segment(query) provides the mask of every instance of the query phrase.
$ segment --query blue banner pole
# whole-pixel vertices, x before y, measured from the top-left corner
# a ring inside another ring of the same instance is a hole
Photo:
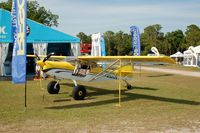
[[[139,28],[136,26],[131,26],[130,29],[132,36],[132,49],[133,55],[140,56],[141,54],[141,48],[140,39],[140,35]]]
[[[13,0],[12,5],[12,24],[13,42],[13,48],[12,67],[12,79],[13,83],[18,84],[25,84],[25,107],[27,107],[26,96],[27,98],[27,92],[26,69],[26,47],[27,49],[26,42],[26,25],[27,7],[27,0]]]

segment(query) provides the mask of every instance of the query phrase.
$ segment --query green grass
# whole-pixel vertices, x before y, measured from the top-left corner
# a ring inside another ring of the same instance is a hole
[[[184,66],[177,64],[173,64],[175,65],[169,64],[171,65],[153,65],[153,67],[161,68],[166,69],[170,69],[183,70],[189,71],[200,72],[200,68],[196,67],[192,67]]]
[[[127,91],[123,88],[122,95],[122,100],[121,107],[116,106],[118,103],[118,81],[108,81],[96,83],[84,83],[80,82],[80,84],[87,86],[88,96],[85,101],[76,101],[71,98],[72,84],[70,81],[61,81],[61,92],[57,95],[49,95],[46,90],[46,86],[49,80],[41,82],[45,90],[41,89],[39,81],[35,81],[29,80],[27,85],[28,89],[27,104],[28,106],[26,111],[24,107],[24,85],[13,85],[10,81],[0,81],[0,132],[76,132],[150,132],[200,132],[200,78],[188,77],[162,73],[148,72],[140,76],[136,74],[131,82],[134,86],[134,90]]]

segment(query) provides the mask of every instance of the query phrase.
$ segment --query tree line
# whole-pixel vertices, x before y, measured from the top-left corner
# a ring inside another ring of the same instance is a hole
[[[53,26],[58,26],[58,20],[59,16],[58,15],[54,14],[49,10],[45,9],[45,7],[38,5],[40,4],[36,1],[27,1],[27,17],[30,19],[50,27]],[[0,2],[0,8],[10,11],[11,11],[12,7],[12,0],[9,0],[5,2]]]
[[[200,28],[196,25],[192,24],[188,26],[187,27],[185,32],[179,29],[171,32],[167,32],[166,34],[161,31],[162,27],[160,24],[154,24],[156,25],[151,25],[144,28],[144,32],[140,34],[141,48],[141,54],[143,55],[147,55],[150,51],[151,47],[156,47],[161,54],[170,55],[176,53],[177,51],[181,51],[182,52],[188,49],[189,46],[196,46],[200,45]],[[131,55],[132,53],[132,40],[131,33],[126,33],[122,31],[115,32],[111,31],[107,31],[103,34],[106,44],[107,55]],[[79,37],[83,43],[91,43],[91,35],[86,35],[85,33],[81,32],[77,34],[77,37]]]
[[[188,26],[187,27],[185,33],[181,30],[177,30],[170,32],[164,33],[161,31],[162,27],[160,24],[154,24],[156,25],[151,25],[146,27],[143,33],[141,33],[141,40],[140,38],[141,44],[141,54],[144,55],[148,54],[153,46],[157,47],[160,53],[167,55],[170,55],[175,53],[178,51],[184,52],[189,46],[195,46],[200,45],[200,28],[196,25],[192,24]],[[122,31],[115,32],[111,31],[106,31],[103,35],[106,43],[106,47],[107,55],[131,55],[132,53],[132,40],[131,33],[126,33]],[[28,18],[48,26],[58,26],[58,20],[59,16],[46,9],[43,7],[41,7],[37,1],[28,1],[27,4],[27,10]],[[81,32],[77,34],[77,37],[79,37],[83,43],[91,43],[91,35],[86,35],[85,33]],[[12,0],[8,0],[7,2],[0,2],[0,8],[7,9],[5,10],[11,11],[12,4]]]

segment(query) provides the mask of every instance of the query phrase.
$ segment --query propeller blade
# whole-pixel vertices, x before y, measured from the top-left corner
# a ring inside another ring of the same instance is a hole
[[[40,56],[39,58],[38,54],[35,54],[37,60],[40,60]]]
[[[54,53],[51,53],[47,55],[43,60],[43,62],[44,62],[49,59],[53,54],[54,56]]]

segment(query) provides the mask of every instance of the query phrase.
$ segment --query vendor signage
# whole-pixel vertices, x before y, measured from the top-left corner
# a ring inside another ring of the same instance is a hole
[[[6,26],[0,26],[0,39],[6,39],[7,38],[7,34],[8,34],[6,31]]]
[[[12,24],[13,42],[14,46],[13,49],[12,68],[12,79],[13,83],[25,83],[26,81],[26,2],[28,1],[24,0],[13,0],[12,13]]]
[[[6,26],[0,26],[0,34],[6,34],[5,30],[6,28]]]
[[[130,28],[132,36],[132,47],[133,55],[139,56],[141,52],[140,38],[140,34],[139,29],[137,26],[131,26]]]

